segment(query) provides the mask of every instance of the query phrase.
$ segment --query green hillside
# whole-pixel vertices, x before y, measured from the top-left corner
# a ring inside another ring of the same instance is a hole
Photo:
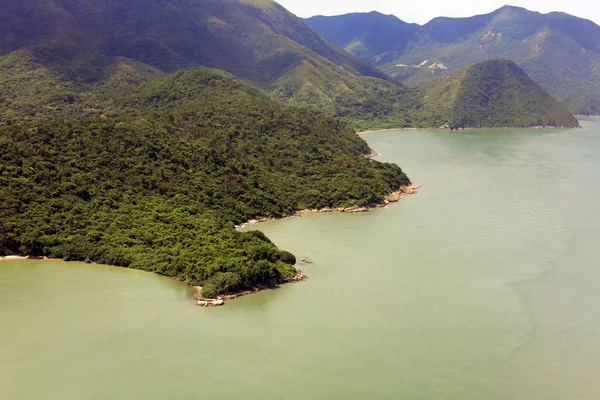
[[[280,217],[305,208],[361,206],[381,202],[386,194],[410,182],[399,167],[367,159],[368,145],[342,122],[303,109],[283,106],[256,89],[222,72],[198,69],[157,78],[114,100],[112,117],[73,121],[46,122],[33,120],[0,128],[0,255],[14,254],[55,257],[136,268],[176,277],[193,285],[203,285],[207,296],[281,282],[296,274],[294,255],[280,251],[261,233],[242,233],[235,231],[234,224],[258,217]]]
[[[273,1],[209,0],[132,0],[127,2],[110,0],[42,0],[6,3],[0,10],[0,74],[0,93],[6,103],[0,111],[8,110],[3,119],[30,117],[37,113],[46,114],[51,118],[68,116],[69,109],[95,109],[99,92],[108,95],[112,89],[128,90],[127,86],[147,80],[157,75],[200,66],[224,70],[253,83],[280,100],[363,122],[378,119],[395,119],[394,106],[390,107],[389,102],[403,101],[404,96],[410,96],[414,93],[391,82],[387,76],[366,62],[329,43],[300,20]],[[382,93],[394,92],[393,96],[381,100]]]
[[[370,13],[353,15],[352,19],[340,17],[319,17],[318,24],[309,19],[308,23],[319,29],[329,39],[371,62],[388,74],[409,86],[430,84],[468,65],[490,59],[505,58],[515,62],[539,84],[576,114],[600,114],[600,27],[592,22],[563,13],[542,14],[517,7],[505,6],[491,13],[467,18],[437,18],[417,29],[408,29],[406,24],[399,20],[393,21],[390,17]],[[361,42],[360,51],[356,51],[350,43]],[[372,27],[367,30],[350,28],[358,26]],[[385,34],[379,34],[380,26],[386,26]],[[400,36],[393,41],[387,39]]]
[[[446,125],[451,128],[486,127],[527,127],[540,126],[563,127],[577,127],[579,124],[569,111],[525,74],[515,63],[507,60],[490,60],[470,66],[447,77],[426,91],[424,114],[429,121],[438,126]]]
[[[337,16],[315,16],[304,20],[306,24],[312,27],[334,43],[351,53],[372,63],[380,65],[392,61],[405,50],[412,38],[420,29],[419,24],[409,24],[392,15],[385,15],[375,11],[368,13],[354,13]]]

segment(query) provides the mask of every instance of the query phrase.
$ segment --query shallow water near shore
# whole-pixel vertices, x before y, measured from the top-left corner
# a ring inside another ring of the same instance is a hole
[[[593,400],[600,398],[600,232],[600,119],[581,119],[584,129],[550,130],[391,131],[361,135],[380,155],[376,159],[398,163],[422,190],[389,207],[360,214],[310,214],[257,226],[282,248],[315,262],[301,267],[310,280],[238,299],[217,310],[194,307],[189,289],[173,280],[127,269],[54,261],[0,260],[0,399],[98,400],[103,399],[178,399],[196,397],[211,399],[429,399],[444,400],[486,399]]]

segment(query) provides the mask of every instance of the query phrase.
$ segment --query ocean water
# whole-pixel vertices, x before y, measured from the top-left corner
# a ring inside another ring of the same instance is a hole
[[[415,183],[423,185],[419,193],[389,207],[360,214],[316,214],[276,221],[257,226],[282,248],[315,262],[302,267],[310,280],[231,301],[221,308],[207,309],[194,306],[189,289],[173,280],[138,271],[103,266],[49,261],[0,261],[0,400],[179,399],[195,397],[209,399],[466,399],[591,400],[600,398],[600,169],[600,119],[582,119],[583,130],[545,130],[395,131],[363,135],[379,154],[379,160],[399,163]]]

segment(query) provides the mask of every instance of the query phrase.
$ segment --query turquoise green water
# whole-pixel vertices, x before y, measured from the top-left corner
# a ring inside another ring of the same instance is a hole
[[[0,261],[0,399],[204,399],[491,399],[590,400],[600,398],[600,214],[600,119],[587,119],[579,130],[476,130],[457,133],[434,131],[373,133],[364,136],[385,161],[398,162],[415,182],[424,185],[419,194],[387,208],[357,215],[331,214],[310,215],[264,224],[259,227],[281,247],[316,262],[303,268],[310,277],[309,281],[242,298],[215,310],[194,307],[187,289],[174,281],[136,271],[101,266],[47,261]]]

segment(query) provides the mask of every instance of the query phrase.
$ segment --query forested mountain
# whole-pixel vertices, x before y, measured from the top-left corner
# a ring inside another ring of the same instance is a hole
[[[296,274],[294,255],[277,249],[262,233],[239,233],[233,225],[253,218],[285,216],[303,208],[358,207],[383,203],[386,195],[411,182],[398,166],[376,162],[364,156],[371,150],[354,132],[354,128],[433,126],[442,122],[454,127],[540,124],[572,126],[573,120],[515,66],[500,62],[471,68],[428,91],[396,85],[374,67],[332,45],[281,6],[269,0],[24,0],[0,5],[0,255],[21,254],[103,263],[157,272],[202,287],[206,297],[285,281]],[[474,112],[465,116],[463,106]]]
[[[0,96],[0,125],[29,120],[84,119],[100,115],[111,118],[119,114],[121,107],[115,105],[115,99],[136,91],[139,85],[175,70],[207,66],[226,70],[255,84],[277,99],[344,119],[356,129],[431,126],[431,121],[420,112],[423,102],[421,91],[392,83],[387,77],[365,61],[353,56],[328,42],[299,19],[271,0],[134,0],[126,2],[107,0],[43,0],[6,3],[0,9]],[[332,32],[348,26],[337,38],[347,46],[381,54],[369,60],[388,68],[383,60],[391,54],[416,51],[414,41],[403,41],[403,36],[422,37],[423,29],[388,16],[372,13],[367,15],[355,14],[337,19],[328,28]],[[440,20],[427,25],[429,40],[455,41],[467,35],[451,21]],[[424,68],[392,67],[390,72],[426,70],[427,77],[436,77],[436,69]],[[393,44],[395,50],[387,55],[384,49]],[[353,33],[361,38],[348,43]],[[557,74],[544,69],[550,76]]]
[[[372,63],[380,65],[393,60],[395,54],[401,54],[413,37],[421,28],[418,24],[409,24],[392,15],[385,15],[375,11],[368,13],[354,13],[337,16],[317,16],[305,19],[306,23],[314,28],[334,43],[351,53]]]
[[[46,112],[59,106],[62,100],[86,110],[95,108],[84,101],[90,98],[82,93],[96,90],[96,85],[125,86],[145,81],[157,75],[200,66],[218,68],[250,81],[279,99],[350,119],[366,121],[379,118],[393,118],[396,114],[396,103],[402,103],[414,93],[391,82],[387,76],[363,60],[348,53],[332,44],[278,4],[270,0],[25,0],[16,2],[4,2],[0,7],[0,86],[2,97],[16,117],[33,113],[35,106],[43,102]]]
[[[532,80],[524,71],[511,61],[505,60],[490,60],[469,66],[447,77],[426,91],[423,114],[435,125],[445,125],[450,128],[487,127],[530,127],[534,126],[569,127],[577,127],[579,123],[568,110]]]
[[[354,15],[350,18],[340,17],[315,17],[305,21],[319,30],[329,39],[371,62],[388,74],[409,86],[429,84],[467,65],[489,59],[504,58],[514,61],[545,89],[575,113],[584,114],[600,114],[600,27],[590,21],[559,12],[543,14],[516,7],[505,6],[489,14],[465,18],[437,18],[417,29],[408,29],[406,24],[392,17],[369,13]],[[385,35],[379,36],[379,26],[386,26]],[[372,31],[361,29],[361,26],[373,27]],[[389,37],[400,38],[389,41]]]
[[[90,261],[147,270],[178,278],[191,284],[204,286],[203,295],[209,296],[282,281],[296,274],[294,255],[280,251],[261,233],[242,233],[235,231],[233,224],[259,217],[281,217],[300,209],[310,208],[362,206],[382,202],[385,195],[411,182],[399,167],[374,161],[363,156],[370,149],[349,127],[337,120],[299,108],[283,106],[258,90],[222,72],[196,69],[157,78],[114,101],[115,113],[112,118],[72,121],[14,123],[0,129],[0,255],[17,254]]]

